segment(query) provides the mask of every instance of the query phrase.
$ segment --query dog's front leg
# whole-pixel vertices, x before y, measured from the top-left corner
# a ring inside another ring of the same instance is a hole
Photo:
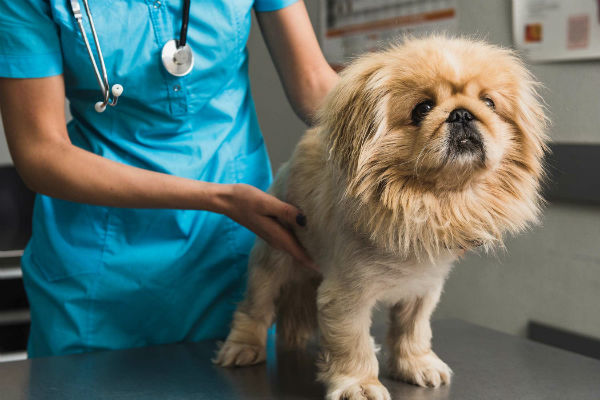
[[[391,350],[390,363],[390,372],[394,378],[407,381],[425,387],[436,387],[450,382],[452,370],[431,350],[431,341],[432,333],[430,325],[430,317],[438,302],[442,288],[442,283],[439,286],[424,296],[396,303],[390,310],[390,327],[388,335],[388,344]]]
[[[345,285],[337,279],[331,281],[326,279],[319,288],[317,301],[318,305],[318,318],[322,351],[322,358],[319,363],[319,380],[327,386],[327,400],[334,400],[389,400],[390,396],[387,390],[378,379],[378,363],[375,353],[374,342],[369,331],[371,320],[371,310],[375,302],[375,297],[369,295],[361,288],[355,286]]]

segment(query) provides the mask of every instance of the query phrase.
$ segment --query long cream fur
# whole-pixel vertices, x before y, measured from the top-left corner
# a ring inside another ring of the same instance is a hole
[[[322,277],[298,267],[290,257],[258,240],[251,255],[248,293],[236,312],[230,335],[214,360],[222,366],[242,366],[264,361],[267,328],[278,319],[278,340],[289,346],[304,346],[318,326],[322,357],[319,363],[319,379],[327,385],[327,399],[390,399],[389,394],[379,381],[375,346],[369,332],[372,307],[379,301],[391,305],[388,340],[390,369],[392,376],[423,386],[437,386],[450,381],[451,370],[432,350],[429,319],[438,301],[451,264],[465,251],[481,245],[487,251],[501,245],[505,233],[517,233],[538,220],[542,201],[538,190],[543,175],[542,158],[546,148],[546,119],[536,91],[537,84],[518,58],[510,51],[477,41],[436,36],[408,40],[402,45],[359,58],[343,71],[339,82],[320,109],[317,125],[303,136],[290,161],[280,171],[270,192],[302,209],[308,217],[308,227],[294,232],[321,269]],[[486,157],[449,156],[447,117],[455,108],[468,108],[482,137]],[[432,99],[436,106],[419,125],[411,121],[411,110],[424,99]],[[485,105],[483,98],[492,98],[495,110]]]

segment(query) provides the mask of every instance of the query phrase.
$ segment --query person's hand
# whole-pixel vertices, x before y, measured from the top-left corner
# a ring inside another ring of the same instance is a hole
[[[303,265],[314,270],[318,270],[316,265],[298,241],[289,228],[295,225],[301,227],[306,226],[306,218],[299,209],[268,194],[252,186],[244,184],[234,184],[229,186],[228,194],[225,199],[224,214],[233,220],[251,230],[273,247],[287,252]]]

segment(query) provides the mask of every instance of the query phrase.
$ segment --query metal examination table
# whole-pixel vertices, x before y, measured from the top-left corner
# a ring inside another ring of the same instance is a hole
[[[321,399],[325,396],[322,386],[315,382],[314,351],[303,353],[277,351],[270,340],[267,364],[241,369],[222,369],[211,364],[215,343],[207,342],[167,345],[137,349],[45,358],[0,364],[0,400],[22,399],[37,400],[71,399],[82,400],[105,399],[118,400],[133,399],[156,400],[187,399],[201,400],[240,399]],[[586,400],[600,400],[600,361],[550,347],[456,320],[442,320],[433,323],[435,351],[454,369],[452,385],[434,389],[426,389],[386,379],[384,369],[381,380],[389,389],[393,399],[420,400],[434,399],[487,400],[531,400],[535,399]],[[380,329],[376,329],[376,336],[381,340]]]

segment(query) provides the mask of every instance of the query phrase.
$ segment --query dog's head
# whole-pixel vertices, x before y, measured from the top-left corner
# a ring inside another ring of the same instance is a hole
[[[330,158],[347,180],[347,198],[358,200],[355,205],[368,209],[371,216],[357,217],[376,238],[383,235],[391,248],[412,252],[423,250],[431,255],[441,248],[471,248],[475,242],[489,246],[499,243],[505,231],[518,231],[537,218],[541,200],[538,193],[540,179],[543,175],[542,158],[546,148],[546,118],[536,92],[537,83],[512,51],[477,41],[434,36],[429,38],[407,40],[404,44],[379,53],[372,53],[358,59],[342,72],[340,81],[321,109],[320,125],[327,134]],[[385,226],[386,234],[377,228]]]

